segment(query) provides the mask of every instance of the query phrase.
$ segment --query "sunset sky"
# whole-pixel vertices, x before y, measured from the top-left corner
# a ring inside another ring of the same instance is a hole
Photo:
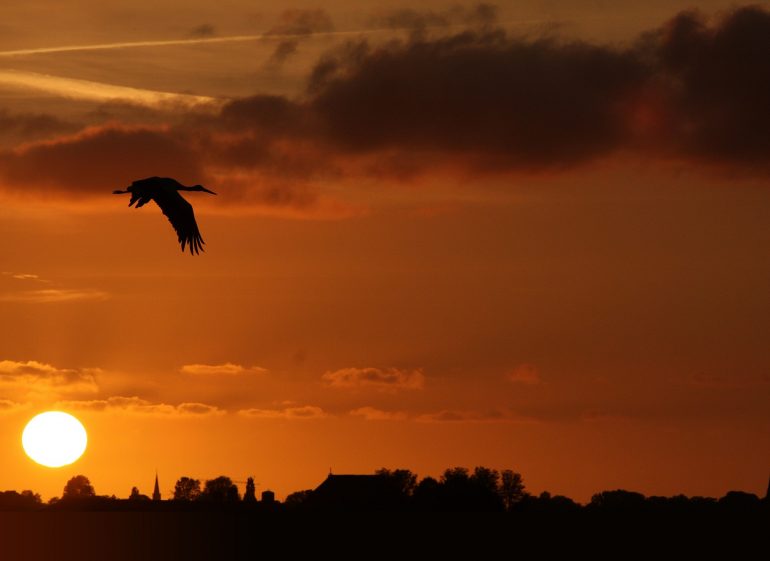
[[[682,1],[510,0],[478,5],[434,0],[419,11],[408,1],[271,2],[178,0],[7,0],[0,5],[0,238],[0,489],[33,489],[49,499],[75,474],[87,474],[98,493],[127,497],[133,485],[150,494],[156,468],[166,498],[178,477],[254,479],[279,496],[318,485],[328,473],[370,473],[383,465],[438,477],[445,467],[482,465],[521,472],[528,491],[565,494],[583,502],[599,490],[625,488],[651,495],[722,495],[731,488],[764,494],[770,460],[770,1],[742,8],[729,1]],[[213,188],[219,196],[189,193],[207,249],[197,258],[181,253],[172,229],[154,203],[136,211],[111,192],[150,175]],[[20,432],[33,414],[50,409],[66,410],[81,419],[90,437],[83,459],[63,469],[44,468],[25,457]]]

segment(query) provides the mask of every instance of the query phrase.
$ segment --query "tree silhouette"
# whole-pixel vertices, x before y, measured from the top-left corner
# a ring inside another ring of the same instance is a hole
[[[255,485],[253,477],[247,477],[246,489],[243,497],[243,501],[249,503],[253,503],[257,502],[255,491]]]
[[[462,485],[468,482],[469,478],[468,468],[462,467],[455,467],[453,468],[447,468],[441,476],[441,484]]]
[[[63,491],[63,498],[71,499],[72,498],[87,498],[96,496],[94,489],[87,477],[83,475],[77,475],[68,480]]]
[[[593,495],[589,505],[593,509],[608,512],[642,511],[645,503],[645,497],[642,493],[624,490],[612,490],[610,491],[604,491]]]
[[[173,499],[179,501],[192,501],[198,499],[201,494],[200,484],[199,480],[183,476],[177,481],[175,485]]]
[[[294,492],[288,495],[285,500],[284,503],[287,507],[292,508],[302,507],[301,506],[307,503],[308,499],[312,496],[314,490],[308,489]]]
[[[29,490],[24,490],[20,493],[11,490],[9,491],[0,491],[0,510],[32,510],[40,508],[42,504],[40,495]]]
[[[500,474],[495,470],[481,466],[477,466],[474,470],[473,474],[468,479],[481,489],[493,493],[498,493],[498,487],[500,478]]]
[[[475,468],[473,474],[469,475],[468,469],[463,467],[448,468],[442,476],[438,495],[440,508],[444,510],[469,511],[498,511],[503,510],[503,503],[499,493],[498,485],[499,475],[497,471],[480,466]]]
[[[412,496],[417,486],[417,475],[407,469],[400,469],[390,470],[386,468],[381,468],[375,471],[375,474],[387,478],[391,483],[397,492],[405,497],[409,497]]]
[[[129,496],[129,500],[136,501],[148,501],[151,499],[146,495],[141,494],[138,488],[135,486],[131,488],[131,492]]]
[[[416,487],[413,495],[414,503],[418,510],[427,511],[432,511],[439,510],[440,506],[440,498],[441,486],[437,480],[429,476],[423,478]]]
[[[501,471],[500,478],[500,484],[499,491],[506,510],[511,510],[514,505],[522,500],[526,495],[525,488],[521,474],[520,474],[509,469]]]
[[[239,496],[237,487],[228,476],[220,476],[206,481],[205,486],[200,496],[200,499],[212,502],[224,503],[229,502],[238,502]]]

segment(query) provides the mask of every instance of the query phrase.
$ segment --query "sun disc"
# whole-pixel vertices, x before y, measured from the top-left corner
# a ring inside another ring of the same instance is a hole
[[[27,455],[34,461],[45,466],[55,468],[64,466],[73,463],[84,453],[87,443],[87,435],[85,429],[80,421],[70,414],[59,411],[49,411],[37,415],[28,422],[22,434],[22,445]]]

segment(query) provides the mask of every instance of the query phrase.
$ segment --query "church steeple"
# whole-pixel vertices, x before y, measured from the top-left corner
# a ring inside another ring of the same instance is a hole
[[[161,495],[159,487],[158,475],[156,469],[156,474],[154,488],[152,499],[154,501],[160,501],[161,499]]]

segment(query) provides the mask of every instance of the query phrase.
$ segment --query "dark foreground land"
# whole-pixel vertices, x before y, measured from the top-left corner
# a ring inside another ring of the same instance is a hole
[[[239,511],[143,511],[131,512],[97,511],[48,511],[0,513],[0,558],[4,560],[152,560],[304,558],[321,559],[503,559],[581,559],[694,559],[701,558],[750,559],[765,558],[770,522],[767,511],[686,516],[630,513],[576,514],[554,517],[512,515],[508,513],[303,512],[270,514]]]

